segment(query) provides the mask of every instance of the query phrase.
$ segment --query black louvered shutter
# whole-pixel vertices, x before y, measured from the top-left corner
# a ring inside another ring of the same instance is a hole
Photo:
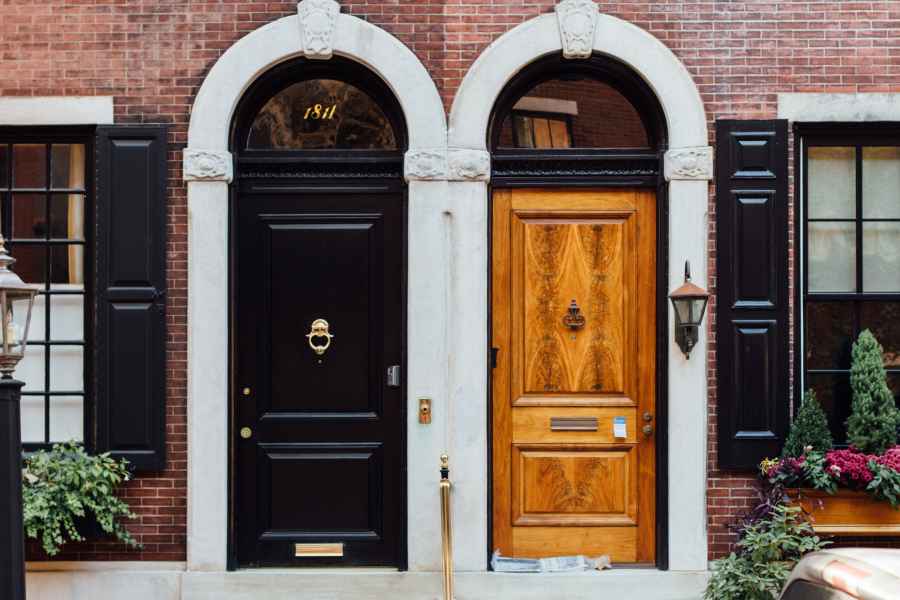
[[[780,452],[789,422],[789,403],[788,168],[787,120],[721,120],[716,122],[716,228],[717,232],[716,279],[716,331],[718,422],[718,460],[720,469],[754,470],[762,458],[775,456]]]
[[[127,459],[137,470],[161,470],[165,464],[166,326],[165,322],[166,252],[166,127],[150,126],[98,126],[96,144],[96,215],[95,336],[96,450]]]

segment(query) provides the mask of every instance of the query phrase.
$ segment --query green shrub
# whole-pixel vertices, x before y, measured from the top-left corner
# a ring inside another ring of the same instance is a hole
[[[888,386],[883,361],[883,349],[869,330],[864,330],[853,345],[850,381],[852,392],[852,412],[846,423],[848,443],[862,452],[870,454],[881,454],[896,444],[897,436],[898,412],[893,395]]]
[[[712,574],[704,595],[705,600],[773,600],[779,594],[795,564],[807,553],[823,549],[828,544],[816,536],[799,507],[779,504],[767,516],[743,529],[737,552],[713,563]]]
[[[809,390],[805,394],[798,412],[792,424],[781,457],[800,457],[808,452],[807,448],[823,453],[832,449],[833,441],[825,413],[817,400],[813,390]]]
[[[122,524],[120,520],[136,518],[126,503],[115,495],[116,488],[129,478],[126,460],[116,461],[107,454],[89,456],[80,444],[70,442],[53,446],[51,451],[40,451],[26,458],[23,474],[23,508],[25,534],[31,538],[40,539],[45,552],[51,556],[57,554],[61,546],[68,541],[80,541],[84,539],[77,529],[79,523],[92,516],[104,531],[133,548],[139,546]]]

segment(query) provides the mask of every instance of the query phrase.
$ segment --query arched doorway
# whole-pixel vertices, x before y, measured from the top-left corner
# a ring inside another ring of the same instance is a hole
[[[665,264],[666,202],[660,179],[667,134],[663,112],[649,87],[620,62],[599,56],[575,62],[553,55],[534,62],[510,81],[495,103],[488,137],[492,155],[491,231],[492,347],[496,358],[492,372],[492,481],[493,547],[514,556],[609,555],[616,564],[657,564],[657,476],[659,431],[665,432],[658,373],[663,373],[666,308],[656,291],[660,284],[659,263]]]
[[[405,559],[405,392],[402,385],[405,348],[404,256],[406,205],[402,168],[407,139],[403,112],[388,87],[365,67],[344,58],[316,62],[301,58],[280,65],[260,77],[240,100],[231,132],[236,181],[231,202],[232,310],[232,422],[239,433],[232,445],[233,537],[237,566],[373,565],[403,567]]]
[[[551,55],[576,63],[590,57],[608,57],[625,66],[652,91],[664,115],[667,148],[662,155],[663,174],[659,185],[669,204],[668,219],[657,221],[660,228],[668,232],[667,256],[656,256],[661,275],[655,300],[665,306],[667,293],[682,283],[685,259],[691,261],[695,281],[702,285],[706,281],[708,183],[712,175],[712,157],[703,102],[689,72],[675,54],[649,32],[615,17],[599,13],[594,3],[559,2],[553,14],[543,14],[518,25],[491,44],[469,69],[453,102],[449,118],[448,146],[490,152],[491,129],[497,100],[522,70]],[[687,360],[676,345],[671,330],[661,336],[658,358],[666,358],[657,373],[659,393],[665,391],[672,405],[667,412],[666,425],[658,413],[658,424],[665,429],[658,439],[657,530],[656,566],[663,569],[698,571],[707,568],[705,494],[706,488],[707,390],[706,367],[704,360]],[[482,198],[486,214],[491,206],[492,186],[486,183],[470,191],[471,199]],[[696,356],[703,356],[706,336],[702,331]],[[491,449],[492,430],[485,426],[486,446]],[[497,165],[493,165],[491,179],[499,175]],[[484,534],[492,542],[492,526]],[[495,150],[490,158],[496,164],[499,158]],[[492,449],[486,462],[493,463]],[[667,456],[679,457],[664,463]],[[515,175],[514,167],[506,174]]]

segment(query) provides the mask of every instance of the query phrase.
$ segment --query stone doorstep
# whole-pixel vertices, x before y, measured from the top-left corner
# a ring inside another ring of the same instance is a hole
[[[77,571],[28,571],[28,600],[346,600],[441,600],[441,578],[439,573],[405,573],[376,569],[316,569],[291,571],[262,569],[224,573],[218,572],[81,570]],[[568,574],[503,574],[479,572],[462,572],[455,575],[455,600],[596,600],[606,598],[617,600],[700,600],[707,578],[706,572],[679,572],[644,569],[615,569],[603,572]]]

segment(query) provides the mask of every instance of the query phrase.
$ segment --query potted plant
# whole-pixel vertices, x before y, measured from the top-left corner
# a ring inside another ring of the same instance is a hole
[[[760,502],[744,519],[738,530],[737,551],[712,563],[711,575],[704,596],[704,600],[773,600],[782,589],[793,567],[805,554],[823,549],[829,542],[821,540],[815,533],[799,507],[786,504],[782,487],[763,482],[760,492]]]
[[[847,422],[849,449],[833,449],[825,415],[811,391],[807,393],[792,426],[780,460],[763,462],[761,468],[763,475],[770,483],[784,486],[789,496],[807,512],[817,532],[835,535],[900,535],[900,446],[896,445],[896,430],[900,415],[896,409],[893,395],[887,385],[881,347],[870,331],[864,330],[852,348],[851,385],[853,395],[852,412]]]
[[[118,486],[129,479],[127,460],[116,461],[107,454],[89,456],[79,443],[70,442],[54,445],[51,451],[39,451],[26,458],[23,473],[23,516],[25,533],[29,538],[39,539],[45,552],[50,556],[55,556],[67,541],[81,541],[98,531],[112,536],[131,547],[138,547],[138,543],[123,526],[122,520],[136,517],[123,500],[114,494]]]

